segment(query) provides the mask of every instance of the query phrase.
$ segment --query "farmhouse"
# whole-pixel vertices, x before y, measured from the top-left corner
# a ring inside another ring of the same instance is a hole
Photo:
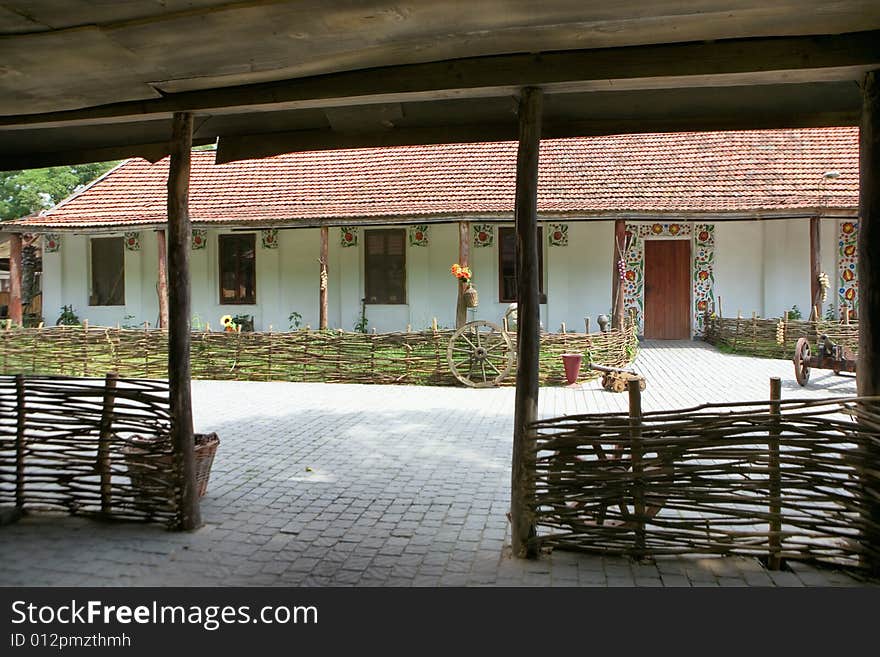
[[[858,130],[852,127],[787,130],[651,134],[546,140],[542,142],[538,194],[541,321],[546,330],[583,330],[585,318],[610,313],[622,273],[622,302],[647,338],[684,338],[701,333],[705,311],[779,316],[796,305],[806,317],[815,306],[822,315],[858,310],[855,252],[858,197]],[[190,190],[192,299],[196,324],[219,329],[221,315],[251,316],[256,330],[287,330],[292,324],[317,328],[322,323],[319,287],[327,281],[326,324],[332,328],[386,331],[455,325],[458,284],[448,271],[454,262],[468,261],[480,299],[473,316],[497,321],[516,296],[513,215],[516,143],[496,142],[302,152],[217,165],[214,151],[194,151]],[[51,210],[9,224],[10,230],[43,234],[43,310],[46,323],[54,323],[64,304],[94,325],[159,323],[158,283],[161,230],[165,228],[168,158],[154,162],[131,158]],[[823,272],[831,289],[822,290]]]

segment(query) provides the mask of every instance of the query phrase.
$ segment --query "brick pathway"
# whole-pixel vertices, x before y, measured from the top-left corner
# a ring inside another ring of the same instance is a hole
[[[222,441],[202,509],[205,526],[194,533],[173,533],[154,526],[102,524],[81,519],[34,514],[0,531],[0,585],[541,585],[655,586],[852,585],[860,583],[844,573],[798,565],[793,572],[770,573],[750,558],[658,560],[656,564],[635,564],[626,559],[558,552],[537,561],[515,560],[506,551],[513,388],[470,390],[454,388],[194,381],[196,430],[218,432]],[[645,343],[636,365],[650,380],[644,396],[644,409],[693,405],[700,402],[766,398],[769,375],[782,376],[784,397],[854,394],[854,380],[814,371],[814,386],[801,390],[794,381],[791,363],[724,355],[699,342]],[[542,388],[541,415],[625,409],[625,396],[606,393],[594,382],[581,389]]]

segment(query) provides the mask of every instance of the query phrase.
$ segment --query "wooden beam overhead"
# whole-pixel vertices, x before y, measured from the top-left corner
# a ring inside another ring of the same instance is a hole
[[[220,113],[251,112],[440,100],[449,98],[515,96],[522,86],[540,86],[545,94],[647,89],[781,84],[850,80],[856,82],[869,70],[880,66],[880,30],[834,35],[737,39],[704,43],[672,44],[479,57],[428,63],[392,66],[281,81],[171,94],[156,100],[123,102],[76,110],[0,117],[0,130],[17,126],[54,127],[78,123],[123,122],[158,114],[165,115],[180,111]]]

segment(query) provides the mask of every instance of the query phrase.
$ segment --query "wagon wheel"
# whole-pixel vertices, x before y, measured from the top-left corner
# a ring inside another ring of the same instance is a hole
[[[447,361],[454,376],[463,384],[470,387],[496,387],[511,372],[514,357],[513,346],[508,334],[497,325],[488,321],[476,320],[466,324],[456,331],[450,339],[447,352]]]
[[[580,533],[596,527],[605,527],[619,529],[633,529],[637,524],[630,480],[619,475],[632,469],[631,458],[618,446],[610,448],[594,442],[591,451],[578,450],[578,454],[557,454],[555,458],[567,461],[559,469],[563,471],[578,470],[590,471],[591,478],[601,482],[601,473],[616,474],[620,482],[620,489],[613,492],[601,484],[594,486],[588,484],[578,489],[577,496],[556,507],[564,523],[570,526],[573,531]],[[674,470],[674,455],[663,456],[647,454],[642,458],[644,476],[656,481],[658,477],[672,478]],[[663,494],[651,492],[650,483],[644,493],[645,519],[651,519],[661,511],[667,500]]]
[[[810,376],[810,371],[809,360],[811,356],[809,342],[807,338],[801,337],[796,344],[795,354],[793,360],[796,379],[800,386],[804,386],[808,383]]]

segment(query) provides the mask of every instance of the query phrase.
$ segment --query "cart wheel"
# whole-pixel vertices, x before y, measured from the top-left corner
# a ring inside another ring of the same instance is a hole
[[[800,386],[804,386],[808,383],[810,376],[810,371],[809,360],[811,356],[809,342],[807,338],[801,337],[796,344],[795,354],[793,360],[796,379]]]
[[[587,532],[598,527],[611,527],[623,530],[636,528],[639,518],[636,514],[632,491],[625,474],[632,469],[632,461],[629,454],[624,454],[620,446],[609,446],[594,442],[579,446],[578,450],[565,450],[556,453],[552,458],[560,463],[558,467],[551,467],[550,471],[565,472],[589,472],[594,476],[601,472],[614,473],[622,482],[618,490],[612,494],[608,487],[600,484],[593,484],[588,480],[564,502],[554,505],[561,518],[562,522],[578,533]],[[675,457],[668,454],[662,458],[657,454],[648,453],[642,457],[642,473],[658,484],[660,489],[669,488],[662,482],[674,480]],[[666,496],[661,492],[654,492],[650,485],[643,496],[645,505],[643,519],[651,519],[658,515],[666,503]]]
[[[450,369],[455,377],[463,384],[470,387],[492,387],[500,385],[501,381],[509,375],[513,365],[514,355],[513,346],[508,334],[497,325],[488,321],[479,320],[469,322],[455,332],[449,341],[447,359]]]

